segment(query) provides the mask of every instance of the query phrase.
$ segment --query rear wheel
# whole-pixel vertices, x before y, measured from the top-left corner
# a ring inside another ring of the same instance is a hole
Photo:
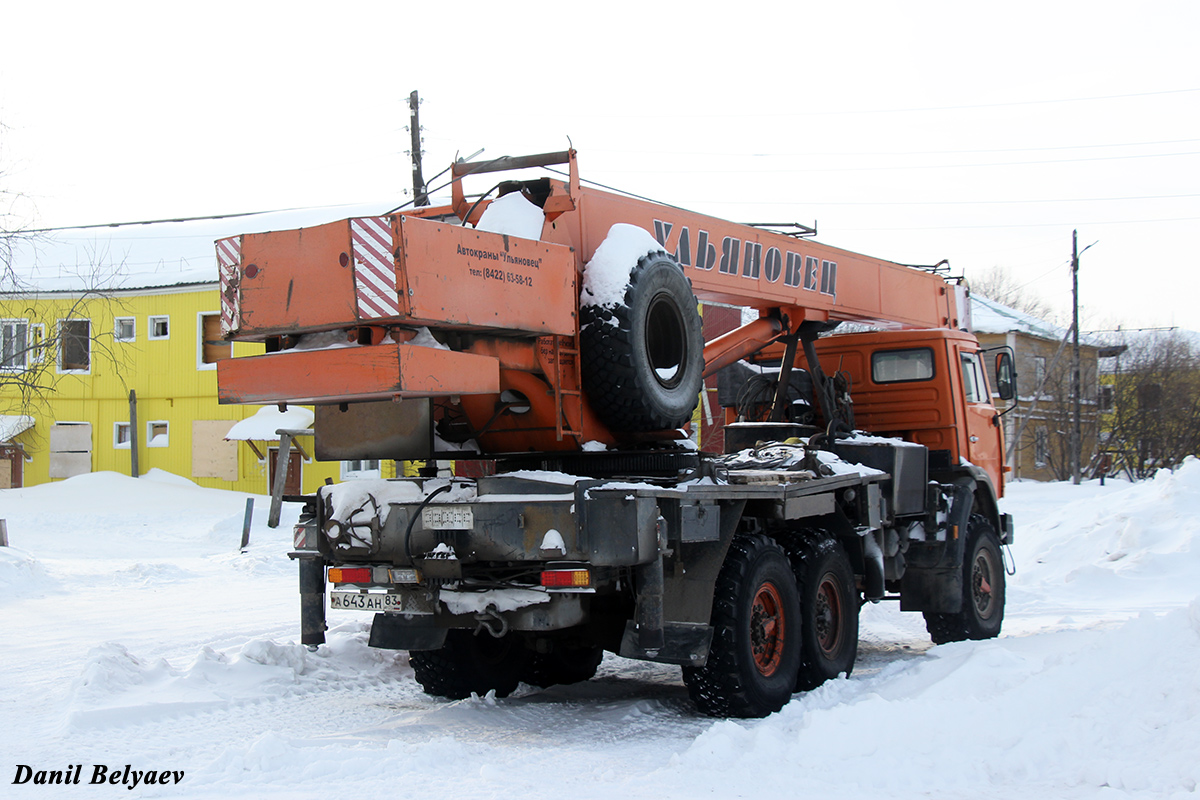
[[[824,539],[806,546],[799,569],[803,628],[802,632],[803,654],[795,689],[802,691],[815,688],[828,680],[852,671],[856,658],[858,639],[859,605],[853,572],[847,555],[841,544],[832,539]]]
[[[603,656],[603,649],[599,647],[580,645],[571,645],[551,639],[549,652],[535,652],[530,654],[529,659],[521,676],[521,680],[529,684],[543,688],[558,684],[573,684],[589,680],[594,677]]]
[[[956,641],[989,639],[998,636],[1002,626],[1005,601],[1005,574],[998,538],[992,525],[985,516],[977,514],[970,516],[963,569],[963,597],[962,610],[955,614],[925,612],[927,629],[934,643],[941,644]]]
[[[427,694],[454,699],[463,699],[473,694],[482,695],[494,690],[497,697],[506,697],[516,689],[528,659],[528,653],[521,639],[511,634],[498,638],[484,632],[477,633],[459,629],[448,631],[444,646],[438,650],[410,652],[410,662],[418,682]]]
[[[779,710],[791,697],[800,660],[800,632],[799,601],[794,572],[782,548],[768,537],[755,535],[738,537],[734,540],[718,578],[712,615],[713,639],[707,664],[701,668],[685,668],[683,673],[690,695],[702,712],[714,716],[761,717]]]

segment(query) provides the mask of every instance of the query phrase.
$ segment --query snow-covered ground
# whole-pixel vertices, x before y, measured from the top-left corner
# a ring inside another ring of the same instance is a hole
[[[0,550],[0,608],[5,625],[0,670],[0,795],[7,797],[519,797],[686,797],[989,798],[1196,797],[1200,778],[1200,461],[1141,484],[1017,484],[1003,503],[1018,525],[1004,634],[997,640],[930,647],[921,619],[886,604],[865,607],[858,668],[851,677],[830,682],[763,721],[716,721],[696,715],[674,668],[608,657],[592,683],[542,690],[523,687],[510,699],[436,700],[420,693],[404,655],[366,647],[368,614],[331,612],[329,643],[313,653],[299,645],[296,571],[286,557],[294,511],[276,531],[265,527],[267,500],[258,497],[249,551],[238,553],[246,495],[203,489],[161,472],[137,481],[111,473],[91,474],[44,487],[0,491],[0,518],[6,518],[12,547]],[[20,764],[37,771],[82,769],[79,786],[14,784]],[[138,786],[90,785],[97,764]]]

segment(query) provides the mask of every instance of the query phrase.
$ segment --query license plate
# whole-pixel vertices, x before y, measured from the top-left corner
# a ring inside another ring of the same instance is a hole
[[[422,511],[422,522],[425,529],[430,530],[470,530],[474,528],[473,510],[468,506],[426,506]]]
[[[401,596],[393,594],[334,591],[330,593],[330,608],[335,609],[345,609],[383,611],[401,610],[402,606]]]

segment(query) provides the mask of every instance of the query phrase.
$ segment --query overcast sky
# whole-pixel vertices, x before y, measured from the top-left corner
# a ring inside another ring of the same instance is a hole
[[[1071,231],[1078,227],[1082,256],[1080,278],[1085,330],[1127,325],[1200,327],[1197,239],[1200,218],[1200,2],[1030,2],[528,3],[300,2],[5,3],[0,75],[0,160],[5,188],[29,197],[18,209],[25,226],[48,227],[349,203],[400,205],[411,182],[407,126],[409,91],[421,91],[426,177],[481,147],[491,157],[577,147],[584,178],[737,221],[816,222],[823,242],[905,263],[933,263],[944,258],[969,277],[999,265],[1063,312],[1069,311]]]

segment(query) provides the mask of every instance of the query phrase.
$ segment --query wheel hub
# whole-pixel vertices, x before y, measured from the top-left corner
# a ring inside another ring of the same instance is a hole
[[[971,591],[976,610],[980,618],[985,619],[989,618],[994,611],[995,601],[992,585],[993,579],[993,563],[986,552],[981,551],[977,555],[973,564],[971,580]]]
[[[818,645],[826,655],[832,655],[837,651],[842,633],[841,619],[843,611],[841,598],[833,581],[829,576],[824,576],[818,588],[815,599],[814,618]]]
[[[750,638],[753,657],[756,668],[764,676],[771,676],[780,665],[784,648],[784,615],[782,599],[776,587],[770,583],[764,583],[758,589],[752,602],[750,618]]]

